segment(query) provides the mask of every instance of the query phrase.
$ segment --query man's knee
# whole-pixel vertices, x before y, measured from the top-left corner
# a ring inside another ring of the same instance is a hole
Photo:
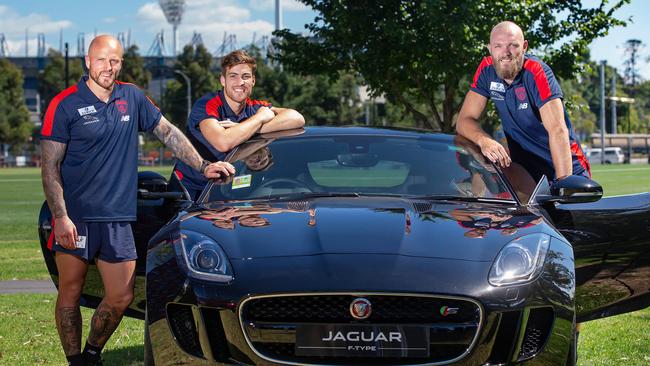
[[[134,296],[133,291],[126,290],[122,291],[116,293],[108,294],[104,297],[104,302],[108,305],[120,311],[124,311],[132,303]]]

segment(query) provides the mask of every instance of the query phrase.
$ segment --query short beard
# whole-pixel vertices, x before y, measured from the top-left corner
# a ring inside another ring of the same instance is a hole
[[[515,61],[512,68],[506,69],[499,64],[499,62],[495,62],[495,69],[497,74],[501,79],[506,80],[510,80],[514,79],[521,70],[522,69],[524,57],[523,55],[513,60]]]
[[[103,88],[110,91],[112,88],[115,82],[117,75],[114,75],[111,82],[110,81],[110,85],[106,86],[100,82],[100,77],[91,74],[90,76],[93,81],[98,85]]]

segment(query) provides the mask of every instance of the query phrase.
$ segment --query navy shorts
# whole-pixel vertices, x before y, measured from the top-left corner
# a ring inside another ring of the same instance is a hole
[[[71,250],[65,248],[56,243],[52,247],[52,251],[72,254],[88,261],[97,258],[107,262],[123,262],[137,259],[137,254],[132,230],[130,222],[80,222],[75,224],[79,239],[77,242],[77,249]]]

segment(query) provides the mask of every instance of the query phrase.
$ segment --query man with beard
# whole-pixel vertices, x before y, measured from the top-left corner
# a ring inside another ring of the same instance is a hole
[[[266,133],[303,127],[305,122],[303,116],[293,109],[275,107],[264,101],[250,99],[255,82],[256,60],[241,49],[227,54],[222,60],[220,81],[223,87],[221,91],[206,94],[194,104],[188,120],[187,135],[204,159],[213,160],[222,160],[228,152],[257,133]],[[207,183],[207,179],[197,170],[181,161],[177,163],[174,170],[194,201],[196,200]]]
[[[512,22],[506,21],[498,24],[491,31],[489,47],[490,56],[484,58],[478,68],[459,114],[456,129],[458,133],[476,143],[487,158],[503,167],[510,167],[511,160],[524,167],[536,182],[544,175],[550,180],[559,180],[572,174],[590,176],[590,166],[575,135],[562,101],[563,95],[558,82],[550,68],[536,57],[525,54],[529,44],[524,38],[521,28]],[[508,150],[488,135],[478,124],[489,98],[493,101],[501,119],[507,140]]]
[[[78,83],[56,95],[49,104],[41,130],[42,172],[43,187],[52,216],[52,235],[47,245],[54,251],[59,278],[58,294],[55,309],[55,320],[68,365],[101,365],[100,352],[120,322],[124,312],[133,299],[136,251],[131,225],[136,219],[138,131],[151,131],[172,150],[177,157],[210,178],[218,178],[234,174],[234,168],[226,162],[210,163],[203,160],[187,138],[165,118],[140,89],[133,85],[116,81],[122,66],[123,48],[115,37],[104,35],[93,38],[85,60],[89,75],[82,77]],[[104,296],[93,316],[84,349],[81,354],[81,333],[82,321],[79,302],[90,260],[95,260],[104,285]]]

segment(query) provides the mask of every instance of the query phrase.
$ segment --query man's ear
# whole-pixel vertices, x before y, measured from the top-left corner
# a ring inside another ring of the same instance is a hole
[[[85,61],[86,67],[89,71],[90,68],[90,59],[88,55],[85,56]]]
[[[220,77],[220,82],[223,88],[224,86],[225,88],[225,78],[223,74],[221,74]]]
[[[528,48],[528,41],[526,40],[524,40],[523,47],[523,51],[526,52]]]

